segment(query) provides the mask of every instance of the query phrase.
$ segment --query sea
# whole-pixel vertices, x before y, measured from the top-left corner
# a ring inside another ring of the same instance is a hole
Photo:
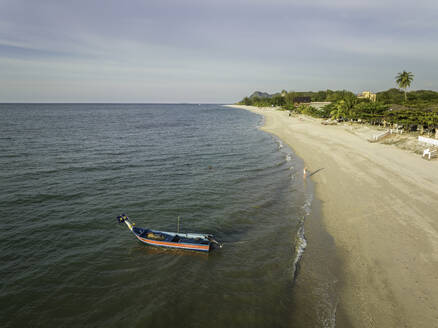
[[[240,109],[207,104],[0,104],[0,327],[320,327],[335,327],[339,288],[339,263],[332,238],[324,230],[318,202],[310,179],[303,179],[303,162],[283,141],[259,129],[264,124],[262,116]],[[179,216],[181,232],[212,233],[224,246],[207,254],[156,248],[141,244],[124,225],[118,224],[116,217],[125,212],[137,226],[167,231],[176,231]]]

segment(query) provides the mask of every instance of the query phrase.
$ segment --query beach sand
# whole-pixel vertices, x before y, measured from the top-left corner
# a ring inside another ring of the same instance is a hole
[[[320,120],[302,116],[288,117],[288,112],[268,108],[260,109],[251,106],[233,106],[263,115],[265,119],[263,130],[276,135],[289,145],[304,161],[310,172],[320,171],[310,177],[315,182],[316,196],[321,202],[324,226],[333,238],[343,264],[338,308],[339,316],[336,327],[438,327],[438,160],[429,161],[422,159],[420,155],[388,145],[366,141],[375,131],[364,128],[357,129],[349,125],[323,126]]]

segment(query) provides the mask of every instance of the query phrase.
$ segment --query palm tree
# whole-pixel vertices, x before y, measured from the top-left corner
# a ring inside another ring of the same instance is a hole
[[[338,119],[343,118],[341,119],[346,119],[348,115],[348,108],[349,110],[347,103],[343,100],[341,100],[334,104],[334,108],[330,113],[331,118],[334,119]]]
[[[410,87],[410,85],[413,80],[414,76],[411,72],[406,72],[404,69],[403,72],[397,74],[396,78],[395,76],[396,82],[401,89],[404,89],[405,98],[405,102],[407,100],[406,89],[406,88]]]

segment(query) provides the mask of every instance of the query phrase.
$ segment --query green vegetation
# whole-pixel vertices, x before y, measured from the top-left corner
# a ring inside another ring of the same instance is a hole
[[[398,89],[393,88],[386,91],[380,92],[377,93],[377,100],[385,104],[398,105],[404,105],[405,107],[421,109],[430,109],[438,107],[438,93],[430,90],[420,90],[408,92],[406,94],[406,100],[404,97],[404,93]]]
[[[249,105],[261,107],[279,107],[296,113],[308,115],[314,117],[343,121],[358,122],[376,125],[394,125],[401,126],[410,132],[419,129],[422,133],[426,131],[438,134],[438,92],[427,90],[421,90],[406,92],[407,87],[409,87],[413,77],[411,72],[405,72],[399,74],[401,79],[399,85],[405,89],[404,91],[395,88],[377,93],[377,101],[373,102],[368,99],[359,98],[352,92],[345,90],[328,90],[313,92],[288,92],[284,91],[272,95],[258,92],[249,97],[245,97],[239,104]],[[311,102],[331,102],[322,108],[313,107]],[[307,98],[307,102],[300,102]]]
[[[346,90],[339,90],[337,91],[327,90],[315,92],[310,91],[304,92],[297,92],[293,91],[287,92],[284,89],[281,93],[277,93],[270,95],[269,94],[257,91],[250,96],[243,99],[239,104],[246,105],[261,107],[281,106],[290,109],[294,107],[295,102],[294,100],[298,98],[309,97],[312,102],[324,102],[329,101],[331,102],[336,101],[350,97],[351,99],[356,97],[354,93]]]

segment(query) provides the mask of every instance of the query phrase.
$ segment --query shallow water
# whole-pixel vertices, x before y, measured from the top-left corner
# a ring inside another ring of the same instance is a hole
[[[312,213],[313,188],[302,180],[302,161],[279,140],[257,129],[262,123],[261,117],[245,111],[216,105],[26,104],[1,104],[0,156],[0,203],[3,220],[0,235],[2,284],[0,291],[2,327],[39,326],[159,326],[178,325],[184,327],[331,327],[337,303],[330,263],[318,265],[324,250],[306,253],[311,246],[304,236],[304,222]],[[140,244],[125,227],[116,223],[116,216],[126,212],[138,226],[170,231],[176,230],[176,218],[180,215],[182,231],[212,233],[225,243],[223,248],[206,255],[191,252],[157,249]]]

